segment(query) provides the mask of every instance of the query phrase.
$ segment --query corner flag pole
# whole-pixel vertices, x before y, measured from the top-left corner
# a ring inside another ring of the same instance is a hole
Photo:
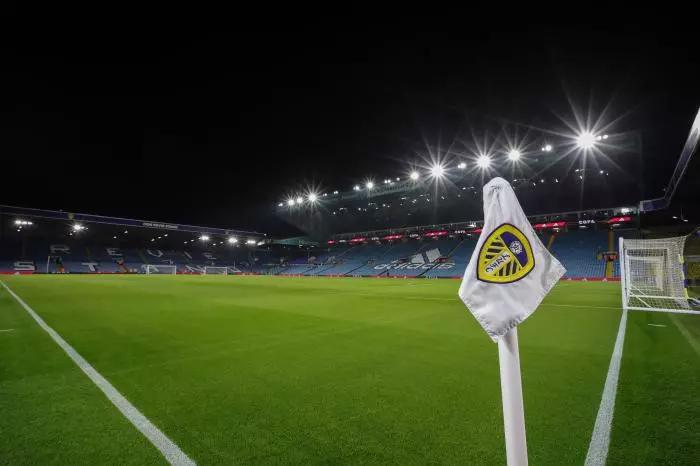
[[[507,466],[528,466],[528,461],[521,377],[518,344],[517,327],[514,327],[498,340],[499,360],[505,437],[507,461]]]
[[[458,295],[463,302],[492,340],[498,344],[507,466],[528,466],[528,461],[521,376],[518,345],[517,326],[530,316],[539,306],[542,300],[567,271],[541,241],[521,207],[511,185],[504,179],[496,177],[483,186],[484,223],[478,241],[465,271]]]

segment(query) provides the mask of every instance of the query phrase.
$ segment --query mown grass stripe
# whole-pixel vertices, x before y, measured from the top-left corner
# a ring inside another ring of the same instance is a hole
[[[69,344],[52,328],[25,302],[4,283],[0,281],[2,286],[54,341],[105,395],[125,417],[134,426],[151,442],[171,465],[180,466],[193,466],[197,464],[191,459],[171,440],[135,407]]]

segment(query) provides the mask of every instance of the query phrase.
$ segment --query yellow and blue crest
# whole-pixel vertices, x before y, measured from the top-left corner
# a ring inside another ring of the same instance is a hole
[[[525,277],[534,267],[535,263],[531,245],[526,236],[516,227],[510,224],[502,224],[489,234],[482,246],[478,256],[477,279],[485,282],[503,284],[515,282]]]

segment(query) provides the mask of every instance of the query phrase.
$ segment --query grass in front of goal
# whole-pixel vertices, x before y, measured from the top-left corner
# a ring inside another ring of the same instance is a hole
[[[212,276],[102,276],[27,276],[2,278],[135,406],[198,463],[296,463],[497,464],[505,461],[496,347],[456,297],[459,281]],[[0,331],[0,353],[0,463],[165,463],[155,450],[117,411],[5,291],[0,291]],[[519,328],[530,462],[534,464],[581,464],[585,458],[620,319],[618,284],[563,282],[554,289],[539,311]],[[648,439],[638,436],[658,413],[632,396],[673,399],[677,408],[688,402],[681,424],[700,415],[692,387],[698,386],[699,359],[676,326],[637,328],[637,316],[630,319],[611,449],[611,462],[619,463]],[[694,458],[695,423],[673,442],[678,462]],[[659,444],[646,448],[643,458],[661,463],[666,457]],[[698,332],[697,315],[684,317],[686,331]],[[656,438],[668,438],[670,425],[662,424]],[[649,385],[648,364],[660,382]],[[662,361],[670,343],[674,360]],[[665,376],[675,379],[672,385],[660,383]],[[685,391],[675,391],[685,381]]]

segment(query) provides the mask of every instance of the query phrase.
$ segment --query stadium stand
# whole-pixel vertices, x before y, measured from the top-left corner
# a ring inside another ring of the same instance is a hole
[[[604,278],[605,263],[599,255],[608,250],[607,231],[585,230],[575,230],[565,233],[557,234],[551,243],[550,250],[560,261],[567,270],[564,278]]]
[[[451,234],[437,238],[405,238],[389,241],[340,242],[321,249],[258,247],[192,244],[181,247],[157,247],[150,244],[139,245],[132,242],[127,246],[114,241],[99,242],[95,239],[88,241],[72,237],[54,241],[44,238],[19,240],[13,237],[4,237],[0,242],[0,273],[110,273],[145,273],[146,265],[176,265],[178,273],[202,273],[205,266],[226,266],[229,274],[244,273],[317,276],[355,276],[448,278],[461,277],[474,250],[479,235]],[[602,279],[619,277],[619,263],[615,261],[606,267],[604,252],[615,251],[619,236],[630,238],[641,236],[638,230],[583,229],[554,232],[539,232],[540,238],[567,269],[566,278]]]

